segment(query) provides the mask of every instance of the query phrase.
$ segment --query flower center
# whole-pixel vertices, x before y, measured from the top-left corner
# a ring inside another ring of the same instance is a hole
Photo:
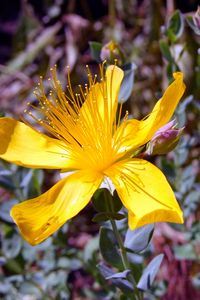
[[[81,169],[94,169],[102,172],[107,168],[115,161],[119,158],[117,151],[119,147],[120,135],[114,142],[113,135],[119,126],[121,114],[121,105],[120,107],[117,121],[116,116],[118,101],[118,90],[116,93],[113,78],[115,67],[114,65],[108,80],[105,73],[103,63],[100,67],[101,81],[97,83],[97,75],[92,77],[89,67],[86,66],[88,74],[88,83],[83,87],[79,84],[79,92],[75,94],[72,89],[70,78],[70,71],[68,68],[68,80],[67,93],[64,92],[60,83],[56,75],[56,66],[51,69],[51,78],[48,80],[51,81],[52,88],[48,95],[45,94],[42,78],[34,92],[39,102],[39,106],[35,106],[29,103],[29,107],[34,108],[34,113],[29,109],[27,113],[38,123],[49,132],[51,136],[62,142],[63,147],[67,149],[71,153],[73,158],[77,161]]]

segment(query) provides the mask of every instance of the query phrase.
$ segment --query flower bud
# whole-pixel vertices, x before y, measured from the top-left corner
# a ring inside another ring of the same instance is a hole
[[[147,145],[146,153],[149,155],[154,155],[159,154],[159,155],[168,153],[169,152],[173,150],[177,145],[182,134],[184,128],[176,128],[176,124],[177,125],[175,120],[172,120],[172,121],[168,123],[159,129],[154,135]]]
[[[193,17],[193,21],[195,25],[199,30],[200,28],[200,6],[198,6],[198,8],[194,16]]]
[[[113,62],[114,59],[121,60],[123,55],[122,54],[121,50],[120,50],[118,45],[113,41],[110,41],[110,42],[104,45],[101,50],[100,56],[102,61],[107,60],[105,61],[112,62]]]

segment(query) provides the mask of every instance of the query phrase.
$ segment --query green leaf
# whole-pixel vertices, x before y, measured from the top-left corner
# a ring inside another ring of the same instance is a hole
[[[0,176],[0,187],[2,187],[10,191],[16,190],[15,189],[15,187],[11,180],[11,178],[6,176]]]
[[[174,181],[176,176],[176,174],[173,163],[172,162],[168,160],[163,156],[164,157],[160,157],[160,160],[162,168],[161,168],[168,178],[172,181]]]
[[[182,173],[179,180],[180,184],[180,188],[179,191],[183,194],[184,194],[190,191],[192,188],[194,184],[196,177],[195,171],[193,166],[191,165],[185,168]]]
[[[159,43],[160,49],[163,56],[168,62],[173,63],[174,61],[174,60],[171,54],[169,46],[165,40],[160,40]]]
[[[112,195],[108,189],[104,188],[99,188],[94,194],[92,198],[92,202],[96,210],[97,211],[101,213],[109,212],[107,213],[111,214],[116,213],[122,208],[122,204],[120,199],[116,191],[114,191],[113,197]],[[106,221],[102,219],[98,221]],[[93,220],[96,222],[97,222],[97,220]],[[103,214],[102,213],[102,218],[103,218]]]
[[[148,245],[150,241],[153,234],[154,229],[154,225],[152,224],[148,225],[147,225],[134,230],[132,230],[128,229],[126,234],[125,239],[124,246],[134,252],[140,252],[144,250]]]
[[[0,292],[1,296],[3,295],[7,296],[5,295],[9,295],[10,291],[12,287],[12,285],[8,282],[9,281],[5,279],[4,281],[2,277],[1,279],[0,286]],[[11,300],[13,299],[12,297]]]
[[[142,290],[146,291],[151,288],[152,285],[157,273],[158,272],[162,261],[164,256],[165,255],[161,254],[157,256],[148,264],[148,265],[145,269],[137,285],[138,288]]]
[[[192,191],[185,197],[184,204],[189,205],[194,203],[198,204],[200,201],[200,195],[199,191]]]
[[[33,198],[41,194],[41,187],[43,182],[44,176],[44,171],[40,169],[35,169],[34,171],[33,169],[33,174],[30,185],[29,185],[27,198]]]
[[[126,218],[126,216],[122,214],[117,213],[103,212],[99,212],[101,213],[97,213],[93,218],[92,221],[95,222],[103,222],[111,219],[116,220],[121,220],[125,218]]]
[[[122,261],[118,248],[116,244],[116,240],[114,234],[112,230],[104,227],[101,227],[100,230],[100,242],[99,240],[100,251],[105,261],[114,267],[115,267],[120,270],[124,269],[123,268],[123,264]]]
[[[12,273],[21,274],[24,272],[24,265],[23,267],[21,261],[17,260],[19,259],[8,259],[6,264],[4,265],[5,269]]]
[[[84,248],[83,256],[84,262],[88,262],[88,261],[92,260],[93,257],[96,252],[99,251],[99,237],[97,234],[97,236],[92,238],[89,240]]]
[[[20,293],[24,295],[33,295],[38,298],[41,298],[42,294],[41,295],[41,290],[38,286],[37,283],[31,282],[26,281],[22,283],[20,287]]]
[[[11,209],[13,205],[17,204],[19,202],[15,199],[11,199],[11,200],[5,202],[0,205],[0,218],[5,221],[11,223],[13,223],[13,221],[11,217],[10,216],[10,209]]]
[[[94,194],[92,198],[92,202],[95,208],[98,212],[105,212],[109,211],[108,208],[108,201],[112,201],[112,196],[108,189],[104,188],[99,188]]]
[[[142,264],[144,260],[144,257],[141,255],[132,251],[133,250],[128,250],[130,249],[126,248],[127,254],[128,259],[131,264],[132,264],[132,268],[133,266],[137,269],[135,273],[135,275],[137,271],[137,274],[140,270],[139,264]]]
[[[120,198],[119,197],[117,191],[115,190],[113,194],[113,200],[112,205],[113,203],[112,207],[114,212],[116,212],[120,211],[123,205]]]
[[[196,141],[195,137],[184,135],[186,136],[182,136],[182,138],[180,142],[176,148],[174,152],[175,155],[174,156],[175,165],[178,166],[182,166],[186,161],[188,157],[191,147],[195,146],[196,142]]]
[[[120,103],[123,102],[125,102],[130,96],[132,92],[134,81],[134,76],[136,68],[136,65],[133,63],[129,63],[122,67],[122,68],[124,71],[124,76],[120,89],[119,93],[119,97],[118,98]]]
[[[25,176],[23,178],[20,184],[20,188],[24,188],[24,187],[28,186],[32,178],[33,174],[33,170],[31,169],[27,170],[26,171]]]
[[[169,39],[173,42],[174,42],[182,35],[184,27],[184,21],[183,16],[179,10],[176,10],[172,16],[170,18],[168,22],[167,29],[167,35]]]
[[[115,273],[111,275],[106,277],[107,281],[109,279],[121,279],[119,278],[123,279],[127,279],[127,277],[131,272],[132,271],[128,269],[126,270],[125,270],[122,272]]]
[[[22,245],[22,241],[19,235],[15,234],[13,234],[12,237],[8,238],[4,238],[2,241],[2,251],[5,256],[5,257],[9,258],[13,258],[17,256],[19,253],[21,249]]]
[[[23,275],[12,275],[8,277],[7,276],[7,281],[11,283],[16,282],[14,283],[18,283],[18,284],[23,282],[24,280],[24,279]]]
[[[3,169],[1,166],[0,168],[0,176],[8,176],[12,175],[12,172],[9,170]]]
[[[184,244],[186,245],[176,246],[174,247],[175,257],[180,260],[186,260],[184,259],[191,260],[195,260],[197,259],[197,255],[194,250],[194,248],[192,244]]]
[[[90,43],[89,41],[90,50],[92,58],[98,63],[101,63],[100,52],[101,54],[102,45],[101,43],[93,41],[91,41]]]
[[[196,33],[194,34],[200,35],[200,28],[195,24],[192,16],[186,16],[186,20],[191,29]]]
[[[177,71],[174,64],[170,62],[169,62],[166,67],[166,71],[167,77],[170,83],[171,82],[173,81],[173,72]]]
[[[200,222],[199,220],[194,222],[193,222],[192,226],[190,230],[187,234],[186,236],[187,240],[190,240],[190,243],[193,243],[193,241],[198,243],[200,239]],[[200,195],[199,196],[200,198]],[[193,250],[194,252],[194,249]]]
[[[187,117],[186,116],[186,110],[188,106],[194,99],[193,95],[191,95],[189,96],[182,101],[181,102],[177,109],[176,110],[175,116],[178,122],[179,127],[183,127],[185,125]]]
[[[28,244],[29,243],[24,243],[23,248],[21,252],[23,259],[29,263],[30,264],[37,260],[38,254],[47,249],[51,252],[52,248],[52,237],[50,237],[43,242],[42,243],[35,246],[34,247]]]
[[[111,279],[111,282],[125,293],[127,294],[128,293],[133,292],[133,288],[131,283],[128,280],[124,279]],[[108,267],[104,264],[99,264],[97,266],[100,272],[105,279],[109,277],[114,275],[115,274],[113,270]]]

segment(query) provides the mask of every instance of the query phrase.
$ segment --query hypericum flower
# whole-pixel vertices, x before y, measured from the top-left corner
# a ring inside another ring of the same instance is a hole
[[[30,115],[50,133],[51,137],[34,130],[31,126],[7,117],[0,118],[0,158],[26,167],[60,169],[65,172],[74,170],[74,173],[62,179],[49,190],[38,197],[25,201],[14,206],[11,211],[11,215],[23,236],[30,244],[35,245],[41,242],[53,233],[68,220],[78,214],[89,202],[94,192],[98,189],[105,177],[110,178],[115,187],[122,202],[128,211],[128,225],[132,229],[151,223],[163,221],[183,223],[182,212],[165,177],[159,169],[149,162],[134,156],[138,149],[149,141],[157,130],[169,121],[185,89],[182,72],[174,73],[175,79],[165,92],[162,98],[157,102],[150,115],[141,121],[134,119],[130,120],[127,113],[120,124],[121,108],[118,113],[119,117],[116,119],[119,89],[123,78],[123,71],[116,66],[108,67],[105,74],[101,65],[100,69],[101,81],[96,84],[96,76],[92,77],[88,68],[89,84],[83,88],[79,85],[80,93],[74,94],[71,87],[70,79],[68,77],[68,94],[64,93],[60,84],[56,77],[56,70],[52,69],[52,90],[49,96],[46,96],[41,81],[35,93],[40,104],[36,112],[44,117],[41,119],[29,111]]]

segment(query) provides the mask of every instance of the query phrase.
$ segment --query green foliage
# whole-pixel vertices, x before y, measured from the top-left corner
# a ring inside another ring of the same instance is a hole
[[[100,251],[102,255],[106,262],[110,264],[112,266],[117,268],[118,269],[123,270],[123,265],[122,261],[117,244],[116,238],[112,230],[108,228],[102,227],[101,226],[100,233],[100,241],[99,243]]]
[[[152,224],[145,226],[139,228],[135,230],[132,230],[128,229],[126,233],[124,244],[125,247],[131,251],[136,252],[140,252],[146,249],[150,241],[153,234],[154,229],[154,225]]]
[[[165,40],[160,40],[159,45],[160,45],[160,49],[163,56],[169,63],[174,63],[174,60],[171,53],[170,48],[168,44]]]
[[[92,198],[92,202],[95,208],[98,212],[93,218],[92,221],[95,222],[101,222],[106,221],[112,219],[117,220],[121,220],[125,218],[126,217],[123,213],[118,213],[121,209],[122,208],[122,204],[120,199],[118,196],[116,190],[114,193],[113,198],[112,196],[108,189],[104,188],[102,188],[97,190],[94,194]],[[112,209],[110,211],[110,207],[111,205]]]
[[[161,254],[157,256],[153,258],[153,259],[148,265],[145,269],[137,285],[139,289],[146,291],[146,290],[150,289],[157,273],[158,272],[162,261],[164,256],[162,255],[164,254]]]
[[[194,246],[191,244],[185,244],[187,245],[176,246],[174,249],[176,258],[180,260],[186,260],[184,259],[190,260],[194,260],[198,257],[197,256],[195,252]]]
[[[117,220],[121,220],[125,218],[126,218],[126,216],[122,214],[118,213],[108,213],[110,212],[106,213],[102,212],[103,213],[99,213],[94,216],[92,220],[94,222],[101,222],[106,221],[112,219]]]
[[[112,196],[108,189],[104,188],[99,188],[94,194],[92,198],[92,202],[95,208],[98,212],[109,212],[109,207],[108,209],[109,202],[112,202]]]
[[[102,44],[98,42],[95,42],[91,41],[90,43],[89,41],[91,55],[94,60],[98,63],[101,63],[101,59],[100,54],[101,54]]]
[[[184,212],[185,225],[179,225],[148,225],[133,231],[127,229],[127,214],[115,190],[112,195],[107,189],[99,189],[94,195],[90,206],[46,241],[35,247],[30,246],[23,240],[10,216],[10,208],[17,203],[37,196],[50,187],[58,178],[59,174],[52,171],[26,169],[1,161],[0,166],[0,300],[16,300],[20,299],[43,300],[94,299],[123,300],[136,299],[136,291],[138,286],[140,296],[150,300],[180,298],[184,298],[186,293],[192,299],[200,297],[199,251],[200,227],[199,215],[200,211],[200,169],[199,165],[200,113],[199,97],[200,91],[199,10],[183,14],[178,8],[170,13],[160,1],[152,1],[147,10],[145,2],[139,4],[135,1],[116,1],[114,9],[106,7],[106,11],[110,10],[108,17],[101,6],[97,7],[100,18],[96,17],[97,11],[86,1],[81,1],[74,4],[70,1],[55,1],[49,0],[33,7],[29,1],[23,1],[17,19],[12,19],[16,9],[12,9],[12,16],[8,15],[8,21],[2,20],[2,31],[9,36],[9,42],[1,47],[0,84],[0,116],[12,116],[16,118],[22,114],[26,102],[36,103],[32,92],[38,80],[38,75],[45,75],[50,67],[57,63],[58,77],[65,87],[66,79],[65,66],[70,65],[72,85],[76,85],[78,77],[85,83],[87,79],[87,72],[83,72],[83,65],[88,64],[92,72],[96,73],[98,63],[102,62],[102,51],[109,42],[113,41],[117,50],[109,54],[106,66],[117,58],[117,64],[123,69],[125,74],[119,94],[119,101],[123,101],[122,118],[127,110],[136,119],[142,119],[155,103],[155,96],[162,91],[173,79],[173,72],[178,70],[184,73],[187,90],[174,115],[179,127],[184,127],[184,134],[175,150],[163,157],[143,157],[156,164],[162,169],[170,183]],[[180,287],[178,297],[175,289],[171,291],[171,281],[181,283],[186,281],[189,285]],[[110,220],[117,225],[121,240],[117,236],[110,224]],[[122,252],[126,253],[128,263],[122,257]],[[164,256],[157,253],[167,253],[166,258],[161,265]],[[48,83],[44,81],[44,88],[48,91],[47,87]],[[184,267],[184,281],[181,276]],[[101,221],[100,237],[98,232]],[[100,1],[101,4],[105,6],[105,1]],[[164,15],[169,16],[165,22]]]
[[[124,69],[124,77],[120,88],[119,95],[119,102],[122,103],[128,100],[128,99],[131,95],[133,89],[134,81],[134,77],[136,69],[137,68],[135,64],[134,63],[130,63],[123,66],[122,67],[123,71]]]
[[[121,273],[122,274],[118,273],[118,275],[115,274],[112,269],[103,264],[99,264],[98,267],[101,273],[104,278],[111,279],[112,284],[119,288],[124,292],[127,294],[133,293],[133,288],[131,284],[128,280],[124,279],[124,272],[126,275],[128,271],[129,274],[129,271],[128,270]],[[126,297],[125,299],[127,299]]]
[[[170,18],[168,22],[167,27],[166,33],[169,39],[172,43],[176,42],[177,39],[182,35],[184,28],[184,21],[182,13],[178,10],[176,10]]]

